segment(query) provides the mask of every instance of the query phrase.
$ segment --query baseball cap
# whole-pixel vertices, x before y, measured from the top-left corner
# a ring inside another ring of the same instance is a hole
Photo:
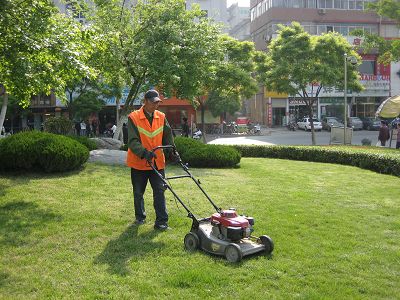
[[[163,101],[159,98],[159,93],[155,90],[149,90],[145,93],[144,98],[154,103],[155,102]]]

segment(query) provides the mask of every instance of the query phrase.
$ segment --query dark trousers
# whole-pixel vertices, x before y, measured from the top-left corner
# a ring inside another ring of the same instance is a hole
[[[396,144],[396,149],[400,149],[400,142],[399,140]]]
[[[148,182],[149,180],[153,191],[153,204],[156,214],[156,218],[155,225],[167,224],[168,220],[168,215],[166,207],[166,203],[164,194],[165,188],[161,179],[153,170],[139,170],[131,168],[131,179],[133,190],[134,196],[134,200],[135,216],[137,220],[146,220],[146,214],[144,204],[144,200],[143,196]],[[165,177],[164,170],[157,170],[163,177]]]

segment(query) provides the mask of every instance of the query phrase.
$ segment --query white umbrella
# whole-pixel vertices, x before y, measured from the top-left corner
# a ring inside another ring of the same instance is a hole
[[[398,95],[389,98],[382,102],[380,106],[378,108],[376,112],[376,116],[378,117],[387,118],[394,118],[400,115],[400,95]]]

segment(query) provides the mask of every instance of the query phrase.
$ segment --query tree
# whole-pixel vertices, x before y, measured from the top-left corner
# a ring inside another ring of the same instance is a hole
[[[361,46],[362,50],[367,53],[374,49],[378,49],[380,62],[388,64],[392,61],[400,61],[400,39],[389,40],[374,34],[365,33],[357,29],[352,35],[363,36],[364,40]],[[396,0],[380,0],[374,3],[369,3],[368,8],[373,11],[374,11],[381,16],[389,18],[394,20],[400,23],[400,2]]]
[[[65,87],[66,83],[77,77],[91,77],[94,71],[87,66],[86,61],[91,48],[89,41],[90,31],[83,31],[82,26],[71,18],[61,14],[50,0],[38,0],[22,1],[0,0],[0,84],[4,87],[3,91],[4,97],[0,117],[0,128],[3,124],[7,105],[7,97],[9,93],[19,100],[20,105],[27,107],[30,102],[31,96],[43,93],[48,94],[52,91],[61,98],[65,98]]]
[[[265,60],[261,63],[259,71],[262,73],[262,78],[265,85],[268,90],[300,97],[307,107],[309,116],[312,118],[314,114],[313,110],[313,106],[317,103],[319,94],[323,87],[334,87],[344,89],[344,54],[355,57],[360,61],[360,56],[353,50],[351,45],[339,34],[332,32],[318,36],[312,36],[303,30],[299,23],[293,22],[291,26],[280,26],[277,38],[273,40],[269,46],[269,52],[264,56],[259,56],[258,60]],[[359,91],[363,88],[358,79],[358,73],[355,65],[348,64],[348,87],[354,91]],[[313,122],[311,122],[312,144],[316,145]]]
[[[226,57],[217,65],[215,75],[210,84],[211,89],[207,101],[207,106],[215,116],[223,114],[227,112],[232,114],[240,110],[242,97],[249,98],[258,90],[258,85],[256,79],[253,75],[255,68],[254,58],[256,53],[254,43],[245,41],[242,42],[228,36],[221,36],[222,50]]]
[[[129,92],[117,124],[117,136],[122,126],[121,119],[127,115],[134,107],[134,101],[149,87],[155,86],[164,93],[194,102],[194,97],[199,94],[202,81],[207,75],[216,57],[221,55],[216,42],[220,33],[219,26],[210,24],[208,20],[202,17],[203,14],[198,5],[189,11],[185,9],[185,0],[168,0],[160,1],[156,0],[140,1],[133,7],[128,7],[125,1],[114,0],[106,1],[96,0],[93,8],[88,15],[90,21],[98,39],[102,41],[102,47],[98,53],[98,64],[102,80],[109,85],[114,84],[122,89],[125,85],[129,88]]]

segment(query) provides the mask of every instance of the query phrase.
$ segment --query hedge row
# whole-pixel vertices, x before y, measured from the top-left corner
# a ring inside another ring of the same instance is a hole
[[[217,145],[210,145],[204,144],[199,141],[195,140],[191,138],[179,137],[175,137],[175,143],[177,150],[181,157],[183,162],[188,163],[192,167],[222,168],[232,167],[236,167],[240,162],[241,156],[239,151],[229,146]]]
[[[239,151],[243,157],[262,157],[297,160],[319,162],[331,163],[355,166],[366,169],[385,174],[400,176],[400,154],[396,153],[396,151],[371,151],[359,149],[353,149],[349,147],[333,147],[327,146],[323,147],[317,146],[251,146],[237,145],[233,147]]]
[[[36,170],[48,172],[57,172],[77,169],[83,165],[89,157],[89,152],[87,147],[80,143],[68,137],[54,134],[36,131],[24,131],[0,140],[0,171],[19,170]]]
[[[188,163],[190,167],[224,168],[235,167],[240,163],[241,156],[239,151],[229,146],[215,145],[210,145],[204,144],[197,140],[190,138],[180,137],[176,137],[174,141],[178,152],[181,158],[184,163]],[[123,145],[120,149],[126,151],[127,151],[127,145]]]

